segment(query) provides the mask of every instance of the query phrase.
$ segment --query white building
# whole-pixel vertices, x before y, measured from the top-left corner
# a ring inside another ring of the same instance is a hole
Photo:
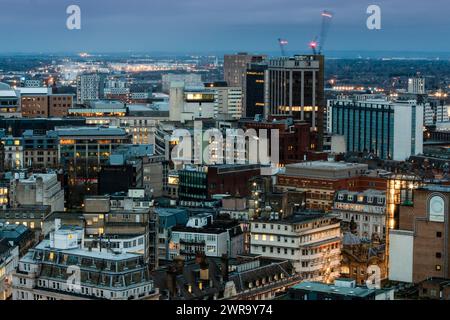
[[[244,237],[239,223],[235,221],[214,221],[211,214],[202,214],[191,217],[188,221],[185,227],[174,227],[172,230],[172,238],[169,247],[169,255],[170,259],[180,255],[184,256],[188,259],[193,258],[198,253],[203,253],[207,256],[214,257],[221,257],[224,253],[231,257],[235,257],[239,254],[243,253],[244,247]]]
[[[408,93],[419,94],[425,94],[425,79],[423,78],[409,78],[408,81]]]
[[[234,119],[240,119],[242,116],[242,88],[238,87],[215,87],[215,114],[224,114],[229,116]]]
[[[390,159],[399,161],[403,161],[414,155],[423,153],[423,135],[424,109],[423,105],[418,104],[416,100],[401,100],[391,101],[384,99],[376,99],[360,101],[353,97],[346,97],[330,100],[332,129],[331,130],[333,134],[343,135],[346,140],[347,152],[368,152],[376,155],[382,159]]]
[[[328,282],[338,277],[340,273],[341,247],[341,231],[339,221],[332,216],[324,214],[308,213],[305,213],[280,220],[254,220],[250,222],[251,241],[250,246],[250,253],[264,256],[270,258],[288,260],[292,262],[298,273],[300,273],[304,280]]]
[[[191,73],[189,74],[163,74],[162,77],[162,92],[167,93],[169,93],[171,85],[174,82],[181,82],[186,86],[190,87],[194,87],[203,86],[203,84],[202,79],[200,74],[195,74]]]
[[[13,300],[87,300],[96,299],[119,300],[143,300],[158,299],[158,295],[142,255],[126,253],[115,254],[107,251],[96,252],[87,250],[81,247],[84,231],[80,230],[59,230],[51,234],[50,240],[44,240],[20,259],[18,270],[13,275]]]
[[[201,88],[196,89],[190,88],[186,88],[183,82],[172,82],[170,89],[169,106],[170,121],[179,121],[183,122],[191,120],[206,118],[213,118],[215,115],[215,91],[211,89]]]

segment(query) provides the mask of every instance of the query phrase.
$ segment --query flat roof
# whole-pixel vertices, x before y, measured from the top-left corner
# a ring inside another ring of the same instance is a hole
[[[363,298],[375,293],[377,290],[361,287],[357,287],[353,288],[349,287],[344,287],[333,285],[328,285],[323,283],[315,282],[304,282],[293,286],[292,289],[297,290],[302,290],[314,292],[319,292],[329,294],[349,296],[359,297]]]
[[[430,185],[426,185],[419,188],[417,189],[421,190],[425,190],[439,192],[450,192],[450,186],[443,185],[439,185],[431,184]]]
[[[117,254],[106,251],[90,251],[86,249],[77,248],[73,249],[58,249],[50,247],[50,240],[42,240],[34,249],[50,251],[55,251],[65,253],[72,255],[83,256],[87,257],[100,259],[113,260],[117,261],[120,260],[124,260],[136,258],[143,255],[131,253],[119,253]]]
[[[286,168],[290,167],[295,168],[302,168],[306,169],[310,168],[314,169],[331,170],[350,169],[357,168],[365,168],[368,166],[364,164],[344,162],[326,161],[310,161],[308,162],[296,163],[292,164],[288,164],[287,163]]]
[[[91,127],[85,126],[87,127],[61,127],[55,128],[56,133],[60,136],[112,136],[127,135],[126,131],[122,128],[112,127]]]

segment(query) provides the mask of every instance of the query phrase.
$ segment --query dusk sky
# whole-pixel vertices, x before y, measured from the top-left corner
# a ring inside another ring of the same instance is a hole
[[[306,50],[308,42],[319,33],[321,21],[320,12],[325,9],[335,14],[324,50],[442,51],[450,51],[450,22],[448,18],[450,0],[383,0],[379,1],[361,0],[148,0],[0,0],[0,53],[15,52],[156,52],[161,51],[178,52],[250,51],[257,52],[278,50],[277,37],[289,39],[288,51]],[[69,31],[66,27],[66,7],[72,4],[81,6],[82,29]],[[366,10],[371,3],[381,6],[382,30],[368,30],[366,26],[367,15]]]

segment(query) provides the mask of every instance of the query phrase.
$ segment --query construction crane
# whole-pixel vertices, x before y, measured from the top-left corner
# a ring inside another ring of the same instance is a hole
[[[288,41],[284,39],[279,38],[278,41],[281,51],[281,53],[282,57],[288,56],[286,54],[286,52],[285,48],[288,44]]]
[[[328,33],[333,15],[332,13],[326,10],[324,10],[321,14],[322,18],[322,22],[320,34],[320,38],[316,37],[309,43],[309,47],[313,50],[314,55],[318,54],[320,55],[324,46]]]

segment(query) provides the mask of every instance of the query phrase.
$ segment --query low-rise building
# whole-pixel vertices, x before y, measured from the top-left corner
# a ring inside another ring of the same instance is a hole
[[[232,220],[214,220],[212,214],[201,214],[190,217],[186,225],[181,227],[174,227],[172,230],[172,240],[169,245],[169,258],[173,259],[175,257],[181,255],[188,260],[192,258],[198,253],[203,253],[207,256],[212,257],[221,257],[224,253],[231,257],[235,257],[239,254],[243,253],[244,247],[244,237],[239,222]]]
[[[299,283],[302,279],[296,272],[291,262],[267,259],[257,255],[240,255],[234,259],[226,256],[218,257],[209,257],[199,254],[194,260],[186,261],[178,256],[174,263],[159,270],[155,274],[155,282],[161,293],[162,299],[176,300],[269,300],[285,294],[288,288]]]
[[[18,178],[18,176],[11,180],[10,187],[10,203],[11,207],[32,206],[50,206],[51,211],[64,211],[64,191],[57,177],[57,174],[33,174],[23,179]]]
[[[330,215],[314,212],[302,212],[302,213],[280,219],[255,219],[250,222],[251,238],[250,253],[264,256],[264,257],[288,260],[292,262],[296,270],[305,280],[329,282],[339,276],[340,272],[341,250],[341,235],[340,222],[334,217]]]
[[[367,164],[329,161],[313,161],[286,165],[285,172],[278,174],[276,188],[282,191],[293,190],[306,192],[306,207],[309,209],[331,211],[333,206],[334,197],[336,190],[362,191],[368,189],[385,190],[387,181],[384,177],[369,171]]]
[[[374,237],[380,239],[384,239],[385,234],[386,216],[386,194],[384,191],[372,190],[367,190],[363,192],[353,192],[346,190],[340,190],[336,192],[333,207],[333,213],[342,221],[341,224],[343,231],[350,231],[350,224],[355,223],[357,235],[361,238],[370,239]]]
[[[58,230],[51,234],[50,240],[44,240],[20,259],[18,269],[13,275],[13,300],[89,300],[96,299],[119,300],[143,300],[158,299],[159,295],[156,290],[143,256],[138,254],[124,253],[117,254],[105,251],[95,252],[82,247],[84,230],[74,230]]]
[[[11,285],[12,283],[12,275],[18,265],[19,259],[19,247],[10,243],[7,239],[2,239],[0,233],[0,301],[5,300],[11,297],[12,293]]]
[[[373,289],[362,286],[356,286],[355,281],[346,279],[336,279],[335,284],[328,284],[317,282],[303,282],[292,287],[289,291],[289,298],[293,300],[394,300],[394,289]]]

